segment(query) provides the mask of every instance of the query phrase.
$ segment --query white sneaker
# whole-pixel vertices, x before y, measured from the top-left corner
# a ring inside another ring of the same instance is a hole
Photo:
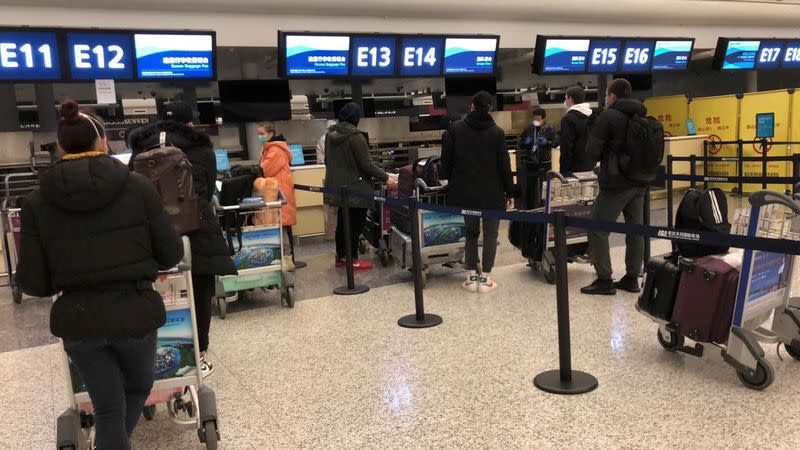
[[[475,293],[479,292],[479,277],[476,271],[470,271],[466,281],[462,284],[462,288],[470,292]]]
[[[483,294],[492,292],[498,288],[497,284],[492,280],[490,275],[486,275],[479,278],[479,293]]]
[[[212,364],[203,358],[202,360],[201,358],[201,374],[204,379],[209,376],[213,374],[214,370],[213,364]]]

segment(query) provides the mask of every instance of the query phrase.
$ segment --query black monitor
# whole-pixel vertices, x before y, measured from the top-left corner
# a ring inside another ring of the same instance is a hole
[[[268,121],[290,120],[292,116],[291,111],[291,95],[288,80],[220,80],[219,85],[220,100],[223,120],[229,123],[240,123]]]

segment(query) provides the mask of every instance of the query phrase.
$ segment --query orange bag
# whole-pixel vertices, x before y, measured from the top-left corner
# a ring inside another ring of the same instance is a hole
[[[265,202],[273,202],[278,201],[278,180],[274,178],[257,178],[254,183],[253,190],[253,195],[262,197]],[[260,226],[271,225],[275,225],[279,224],[279,214],[277,209],[269,209],[253,214],[253,225]]]

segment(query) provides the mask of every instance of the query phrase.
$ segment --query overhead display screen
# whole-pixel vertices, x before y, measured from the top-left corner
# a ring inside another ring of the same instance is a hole
[[[720,70],[762,70],[785,69],[800,69],[800,40],[760,39],[720,38],[718,42],[714,60],[714,68]]]
[[[736,40],[728,42],[723,61],[722,69],[727,70],[741,70],[754,69],[756,58],[760,45],[760,41],[754,40]]]
[[[374,77],[389,76],[395,75],[396,69],[396,65],[397,37],[352,37],[352,44],[351,67],[351,75],[356,76]]]
[[[441,75],[442,69],[443,49],[444,39],[440,37],[407,37],[402,39],[402,43],[400,57],[400,76],[437,76]]]
[[[781,67],[783,54],[785,46],[785,41],[762,41],[758,53],[756,60],[756,68],[761,69],[776,69]]]
[[[800,41],[788,41],[786,45],[783,58],[783,63],[782,67],[787,69],[791,69],[800,68]]]
[[[585,71],[587,54],[590,44],[590,39],[547,39],[546,46],[544,52],[544,58],[543,73],[581,73]]]
[[[350,40],[349,36],[319,35],[315,36],[309,35],[287,35],[285,43],[286,73],[289,77],[330,77],[345,76],[349,75]]]
[[[58,40],[55,32],[28,32],[4,31],[0,30],[0,80],[22,81],[31,80],[59,80],[62,76],[61,67],[59,59],[59,49]]]
[[[621,54],[620,49],[622,45],[622,40],[593,40],[590,47],[587,71],[591,73],[614,73],[618,72],[619,63]]]
[[[498,39],[494,38],[446,38],[445,45],[444,70],[445,75],[464,74],[490,74],[494,73],[494,67],[498,43]]]
[[[69,60],[70,75],[73,80],[113,79],[122,80],[133,78],[133,57],[131,49],[131,34],[111,33],[86,33],[68,32],[67,37],[67,52]]]
[[[212,35],[208,34],[134,34],[134,41],[135,54],[137,67],[137,76],[141,79],[170,79],[174,78],[195,79],[210,79],[214,77],[214,44]]]
[[[675,40],[671,41],[659,40],[655,44],[653,54],[652,71],[675,71],[687,69],[693,46],[693,41],[689,40]]]
[[[622,72],[646,72],[650,70],[652,61],[653,50],[655,44],[653,40],[628,40],[625,44],[625,48],[622,61]]]

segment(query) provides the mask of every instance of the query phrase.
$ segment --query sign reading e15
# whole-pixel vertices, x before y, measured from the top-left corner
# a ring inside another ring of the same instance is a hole
[[[130,34],[67,33],[67,43],[70,65],[70,74],[73,79],[89,80],[94,79],[129,79],[133,78],[131,43]]]
[[[443,43],[443,38],[432,38],[423,37],[419,38],[404,38],[402,42],[401,63],[400,75],[404,76],[436,76],[441,74]]]
[[[58,47],[56,36],[54,32],[0,32],[0,80],[55,80],[61,78],[61,72]]]
[[[390,76],[395,75],[397,38],[391,37],[353,37],[352,42],[353,53],[351,56],[351,74],[354,76]]]

